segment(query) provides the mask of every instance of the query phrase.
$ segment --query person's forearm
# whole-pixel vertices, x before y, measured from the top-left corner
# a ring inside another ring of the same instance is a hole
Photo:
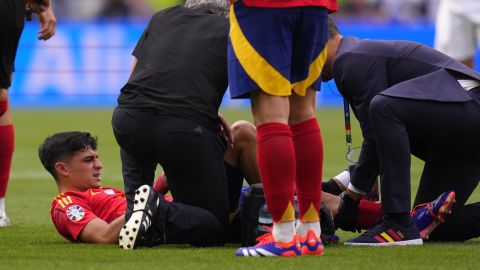
[[[331,193],[322,192],[322,196],[321,198],[322,202],[326,207],[331,212],[333,216],[335,216],[340,203],[340,197],[330,194]]]
[[[105,239],[105,243],[116,244],[118,244],[119,239],[118,239],[121,228],[126,224],[125,220],[124,215],[122,215],[110,223],[104,234],[103,238]]]
[[[33,12],[37,14],[38,14],[45,11],[49,8],[51,8],[51,0],[27,0],[26,3],[26,8],[28,8]]]

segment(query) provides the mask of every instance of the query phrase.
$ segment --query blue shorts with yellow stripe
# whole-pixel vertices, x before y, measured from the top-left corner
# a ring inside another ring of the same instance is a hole
[[[326,44],[328,40],[328,11],[323,7],[273,8],[261,8],[245,7],[241,1],[236,1],[230,8],[230,37],[228,47],[228,73],[230,94],[232,98],[244,98],[249,97],[249,93],[255,90],[261,90],[271,95],[280,96],[291,96],[292,90],[299,95],[305,95],[307,88],[312,87],[316,90],[320,90],[320,75],[326,59]]]

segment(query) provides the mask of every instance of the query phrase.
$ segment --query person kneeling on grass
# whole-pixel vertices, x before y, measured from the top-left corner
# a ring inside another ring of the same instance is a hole
[[[125,222],[124,216],[127,204],[124,192],[118,189],[101,186],[101,171],[103,167],[98,157],[96,139],[86,132],[73,131],[57,133],[47,138],[39,148],[40,159],[45,169],[51,173],[55,180],[60,194],[53,200],[50,215],[57,230],[67,241],[106,244],[117,244],[119,240],[119,233]],[[154,225],[138,239],[138,246],[149,246],[167,243],[189,243],[194,245],[203,239],[209,237],[210,228],[197,224],[193,213],[194,209],[180,210],[179,203],[166,201],[158,189],[164,185],[164,176],[155,183],[156,191],[145,185],[140,189],[137,195],[142,196],[147,193],[149,200],[142,203],[142,209],[136,209],[146,213],[150,210],[151,221]],[[247,156],[254,156],[255,152],[251,152],[252,146],[250,138],[255,136],[254,129],[252,125],[244,121],[240,121],[232,125],[233,134],[236,144],[225,156],[226,163],[230,164],[232,169],[228,170],[229,182],[242,183],[244,177],[252,183],[258,182],[258,172],[255,166],[249,166]],[[450,209],[454,196],[454,192],[446,192],[435,201],[416,209],[414,219],[421,228],[432,230]],[[372,227],[381,217],[380,207],[378,203],[369,203],[365,201],[360,208],[356,223],[358,229]],[[339,197],[325,193],[323,201],[329,210],[334,214],[340,203]],[[231,195],[231,209],[235,210],[239,195],[233,191]],[[184,218],[190,214],[191,218],[187,225]],[[239,155],[240,152],[251,153],[245,156]],[[238,190],[230,185],[228,190]],[[156,214],[160,211],[169,215]],[[235,168],[238,164],[241,169]]]

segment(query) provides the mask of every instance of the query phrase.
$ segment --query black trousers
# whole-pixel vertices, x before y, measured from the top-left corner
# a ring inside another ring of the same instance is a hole
[[[425,163],[414,205],[432,201],[445,191],[452,190],[456,192],[456,204],[453,210],[453,214],[447,217],[445,222],[438,227],[431,237],[435,240],[461,241],[480,236],[480,203],[464,205],[478,184],[480,177],[480,107],[475,101],[451,103],[415,100],[376,95],[370,105],[370,119],[380,160],[381,178],[382,207],[385,214],[410,212],[410,153],[425,161]]]
[[[0,26],[1,24],[0,33],[0,88],[7,89],[11,86],[11,74],[14,70],[14,66],[18,45],[24,26],[24,12],[17,12],[20,11],[24,11],[25,1],[13,0],[2,0],[0,3]]]
[[[171,203],[165,202],[160,208],[159,220],[163,222],[160,227],[164,227],[167,243],[188,243],[201,246],[222,245],[226,242],[228,227],[228,195],[226,182],[227,178],[223,158],[226,147],[226,141],[219,135],[207,129],[192,121],[174,116],[157,113],[154,109],[128,108],[116,108],[113,113],[112,124],[115,137],[121,148],[122,171],[124,179],[125,191],[130,207],[130,202],[134,196],[134,191],[143,184],[152,185],[156,166],[161,164],[167,176],[171,194],[175,198],[175,202]]]

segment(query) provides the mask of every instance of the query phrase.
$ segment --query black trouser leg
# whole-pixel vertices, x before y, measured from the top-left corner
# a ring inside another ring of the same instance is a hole
[[[433,147],[428,151],[426,164],[422,175],[414,205],[420,204],[435,200],[439,195],[446,191],[453,190],[456,194],[456,202],[452,209],[452,214],[446,216],[445,222],[440,224],[430,236],[430,240],[441,241],[463,241],[480,236],[480,203],[464,205],[477,186],[480,178],[480,159],[475,157],[475,146],[471,151],[467,147],[459,149],[439,146]],[[471,159],[464,159],[465,156]]]
[[[225,241],[225,237],[228,226],[228,197],[223,156],[226,148],[226,144],[219,135],[191,121],[173,116],[158,114],[154,111],[139,109],[133,109],[116,108],[113,116],[112,123],[117,141],[121,147],[136,162],[122,162],[126,188],[132,189],[142,183],[150,184],[152,180],[143,179],[145,176],[149,177],[149,173],[145,173],[145,167],[149,168],[154,163],[162,166],[167,176],[171,193],[177,203],[201,208],[211,213],[222,226],[222,230],[216,231],[217,236]],[[206,226],[211,223],[210,215],[189,216],[193,211],[181,211],[182,207],[178,206],[167,211],[168,215],[177,215],[172,209],[184,215],[185,223],[189,224],[191,220],[197,220],[201,226],[202,219]],[[177,229],[189,231],[195,226],[187,226],[183,227],[176,222]],[[167,235],[169,239],[176,239]],[[180,216],[177,220],[181,220]]]
[[[146,184],[152,186],[154,180],[154,176],[157,163],[147,160],[137,159],[121,148],[120,153],[122,164],[122,173],[124,180],[124,185],[126,197],[129,202],[133,201],[135,194],[134,195],[135,190],[141,186]]]
[[[410,153],[414,153],[425,159],[425,166],[416,200],[417,203],[431,201],[445,191],[452,189],[458,194],[458,203],[463,204],[477,185],[480,178],[480,146],[477,142],[480,137],[480,108],[475,102],[453,103],[447,103],[396,98],[379,95],[372,100],[370,107],[370,116],[382,169],[382,206],[385,213],[394,213],[403,212],[409,209],[410,201],[410,186],[409,182],[410,166]]]
[[[174,202],[170,203],[162,200],[158,210],[157,222],[154,222],[154,226],[165,235],[165,243],[170,244],[190,244],[194,246],[219,246],[225,244],[226,238],[224,227],[212,213],[200,207]]]
[[[405,124],[400,119],[395,107],[393,106],[391,98],[387,98],[382,96],[376,96],[372,101],[370,107],[370,118],[380,162],[381,174],[382,209],[385,214],[390,214],[405,213],[410,211],[410,162],[410,150],[409,139]]]
[[[470,239],[475,238],[480,236],[480,202],[470,204],[454,208],[451,214],[446,216],[444,224],[443,222],[434,230],[429,239],[435,241],[465,241]]]

